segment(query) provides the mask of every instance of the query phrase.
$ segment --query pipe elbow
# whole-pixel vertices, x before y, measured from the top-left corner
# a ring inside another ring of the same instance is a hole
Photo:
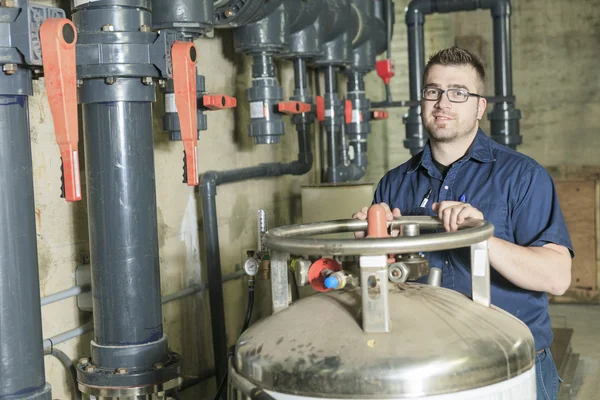
[[[201,175],[200,184],[200,189],[202,196],[216,196],[216,188],[218,181],[218,172],[214,171],[207,171]]]
[[[493,18],[508,16],[511,14],[511,7],[510,0],[480,0],[480,8],[490,9]]]
[[[313,163],[313,156],[312,151],[308,153],[300,154],[298,160],[291,163],[290,166],[290,175],[303,175],[307,173],[312,169]]]
[[[408,5],[405,10],[405,19],[406,25],[410,26],[417,24],[424,24],[425,19],[425,15],[434,12],[434,0],[412,0]]]

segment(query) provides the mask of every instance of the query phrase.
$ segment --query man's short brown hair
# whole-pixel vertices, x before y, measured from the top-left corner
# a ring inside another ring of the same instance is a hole
[[[485,72],[483,64],[480,58],[474,54],[464,49],[454,46],[449,48],[441,50],[432,55],[424,69],[423,82],[426,82],[429,70],[433,65],[452,66],[461,66],[468,65],[476,70],[480,83],[479,87],[477,89],[480,95],[484,92]]]

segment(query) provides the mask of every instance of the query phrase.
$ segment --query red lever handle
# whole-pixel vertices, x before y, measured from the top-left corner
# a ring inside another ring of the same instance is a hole
[[[317,120],[322,123],[325,119],[325,107],[324,98],[321,96],[316,96],[316,112]]]
[[[388,118],[389,116],[388,112],[379,110],[375,110],[373,111],[372,112],[372,119],[375,120],[384,120]]]
[[[78,153],[78,114],[77,103],[76,48],[77,35],[75,27],[70,20],[63,18],[49,18],[42,23],[40,29],[40,40],[44,71],[46,90],[54,125],[56,140],[60,150],[63,170],[63,179],[62,196],[69,202],[81,200],[81,192]]]
[[[299,114],[303,113],[310,112],[311,108],[310,104],[297,101],[285,101],[278,103],[278,108],[279,112],[292,115],[295,114]]]
[[[236,107],[237,103],[236,98],[230,96],[224,95],[203,95],[203,104],[207,109],[214,110],[227,109]]]
[[[345,103],[345,107],[344,111],[345,117],[345,123],[348,124],[352,123],[352,113],[353,109],[352,108],[352,104],[351,100],[346,100]]]
[[[196,64],[197,54],[196,49],[193,43],[177,41],[172,46],[173,79],[175,102],[179,119],[182,140],[184,145],[185,163],[184,181],[190,186],[197,186],[199,182],[197,168],[197,134],[198,128],[196,94]]]
[[[395,67],[393,61],[389,59],[384,60],[376,61],[376,70],[379,77],[383,80],[386,85],[389,84],[392,77],[395,76]]]

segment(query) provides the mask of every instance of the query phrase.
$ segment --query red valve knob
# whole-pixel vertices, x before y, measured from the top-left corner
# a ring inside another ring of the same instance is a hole
[[[236,107],[237,103],[236,98],[230,96],[217,94],[219,95],[203,95],[203,106],[208,109],[213,110],[227,109]]]
[[[376,110],[372,112],[372,119],[375,120],[384,120],[388,118],[389,116],[388,112],[379,110]]]
[[[389,59],[384,60],[376,61],[376,70],[379,77],[383,80],[386,85],[389,84],[392,77],[395,76],[395,69],[394,62]]]
[[[351,100],[346,100],[345,103],[345,107],[344,111],[345,117],[345,123],[348,124],[352,123],[352,112],[353,114],[352,104]]]
[[[286,114],[299,114],[303,113],[310,112],[311,108],[311,104],[295,101],[287,101],[278,103],[278,108],[279,112]]]
[[[172,47],[173,82],[174,86],[174,94],[180,125],[181,135],[184,146],[185,160],[184,181],[190,186],[197,186],[199,182],[197,168],[197,132],[198,128],[197,115],[196,90],[196,64],[197,54],[195,46],[189,42],[176,41]]]
[[[311,286],[316,290],[322,292],[327,292],[333,290],[326,287],[324,282],[327,276],[332,273],[343,270],[341,266],[336,260],[328,258],[321,258],[313,263],[310,267],[308,273],[308,280]]]
[[[325,107],[324,98],[321,96],[316,96],[316,112],[317,120],[322,123],[325,119]]]
[[[40,40],[44,71],[46,90],[54,125],[56,140],[60,150],[63,169],[63,179],[62,196],[69,202],[81,200],[81,192],[78,153],[78,119],[77,96],[76,57],[76,47],[77,35],[75,27],[72,22],[64,18],[49,18],[42,23],[40,29]]]

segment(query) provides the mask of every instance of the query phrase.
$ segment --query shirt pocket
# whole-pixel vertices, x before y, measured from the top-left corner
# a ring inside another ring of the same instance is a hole
[[[485,220],[494,226],[494,236],[505,240],[509,240],[507,233],[507,217],[508,219],[507,205],[502,202],[486,201],[479,202],[474,202],[469,204],[482,212]]]

